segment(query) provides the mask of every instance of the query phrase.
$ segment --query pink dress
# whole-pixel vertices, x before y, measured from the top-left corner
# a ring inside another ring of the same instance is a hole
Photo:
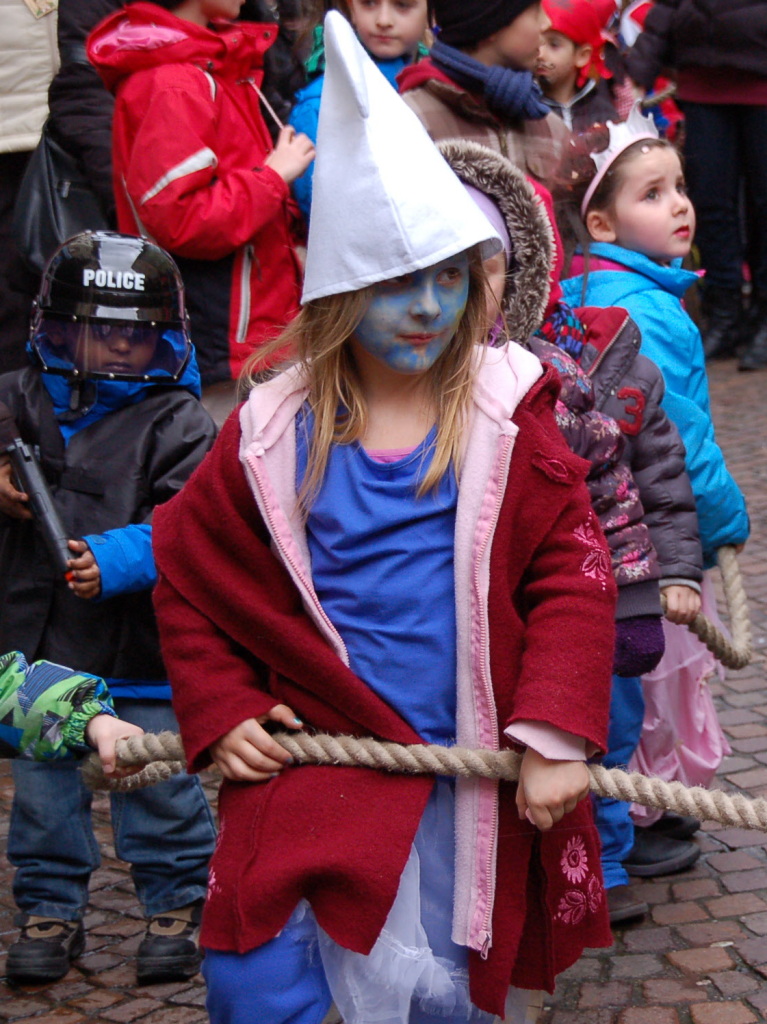
[[[717,672],[723,674],[722,668],[700,640],[685,626],[676,625],[663,620],[666,645],[665,653],[655,670],[642,678],[645,712],[640,742],[629,766],[630,770],[669,781],[679,781],[688,786],[709,787],[723,759],[731,750],[721,728],[707,681]],[[725,629],[718,616],[714,588],[707,573],[702,584],[702,613],[721,629]],[[635,823],[649,826],[660,817],[660,812],[633,804],[631,810]]]

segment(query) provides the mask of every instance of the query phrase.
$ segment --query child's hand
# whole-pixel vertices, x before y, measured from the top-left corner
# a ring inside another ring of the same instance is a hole
[[[522,759],[516,800],[520,818],[526,818],[542,830],[548,830],[566,814],[572,811],[589,793],[589,773],[584,761],[558,761],[546,759],[532,748],[528,747]]]
[[[701,608],[701,594],[693,588],[683,585],[672,585],[661,589],[666,601],[665,617],[672,623],[688,625],[695,619]]]
[[[68,546],[73,552],[77,552],[78,556],[70,559],[67,564],[74,575],[68,586],[79,597],[83,599],[92,599],[98,596],[101,590],[100,569],[92,552],[86,542],[81,540],[68,540]]]
[[[303,728],[303,724],[286,705],[276,705],[268,714],[242,722],[210,747],[211,757],[226,778],[237,782],[259,782],[268,780],[278,773],[285,765],[292,762],[292,758],[284,748],[272,738],[262,726],[267,721],[280,722],[288,728],[294,730]]]
[[[17,490],[12,481],[12,467],[10,459],[6,456],[0,456],[0,511],[11,517],[24,520],[33,519],[32,513],[27,505],[28,495]]]
[[[106,714],[97,714],[88,723],[85,730],[86,741],[95,748],[101,761],[102,767],[105,774],[117,772],[126,775],[134,773],[129,769],[116,769],[116,740],[135,735],[143,735],[144,730],[137,726]]]
[[[269,166],[289,184],[302,174],[314,158],[315,154],[315,148],[310,138],[303,133],[297,134],[292,126],[285,126],[280,132],[274,149],[264,161],[265,165]]]

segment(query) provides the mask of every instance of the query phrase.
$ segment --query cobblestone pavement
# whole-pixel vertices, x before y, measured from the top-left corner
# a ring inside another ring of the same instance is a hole
[[[652,913],[644,922],[616,930],[613,948],[589,953],[564,975],[542,1018],[544,1024],[749,1024],[767,1020],[767,858],[761,833],[707,826],[698,836],[703,855],[693,869],[678,875],[637,884]],[[104,864],[93,876],[86,924],[88,932],[86,951],[64,979],[53,985],[13,989],[0,981],[0,1019],[23,1024],[134,1024],[202,1024],[206,1019],[202,980],[137,988],[133,958],[144,928],[125,865],[114,858],[106,797],[98,796],[93,813]],[[764,400],[765,373],[739,374],[731,361],[711,367],[712,397],[719,438],[734,473],[748,497],[754,533],[741,562],[751,607],[757,653],[767,648],[767,404]],[[719,786],[754,796],[767,794],[767,689],[762,658],[715,687],[715,697],[733,752],[720,771]],[[6,862],[0,866],[0,969],[4,964],[6,948],[14,937],[11,871]],[[0,766],[0,830],[6,835],[13,786],[7,764]],[[207,790],[214,800],[215,786],[211,777]]]

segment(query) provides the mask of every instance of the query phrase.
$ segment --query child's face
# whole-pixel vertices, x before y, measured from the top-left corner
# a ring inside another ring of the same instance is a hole
[[[547,95],[558,90],[574,90],[579,71],[587,65],[591,58],[592,50],[590,46],[578,46],[562,33],[549,29],[543,33],[536,68],[536,72],[543,90]]]
[[[204,26],[213,21],[220,20],[233,20],[238,17],[244,0],[183,0],[172,11],[176,16],[200,25]]]
[[[621,180],[611,210],[590,210],[586,218],[586,225],[592,238],[597,241],[612,242],[630,250],[642,253],[658,263],[668,263],[673,259],[686,256],[690,251],[695,229],[695,213],[687,194],[679,156],[672,147],[645,146],[620,168]]]
[[[69,351],[74,365],[83,373],[114,374],[118,376],[137,376],[143,374],[154,357],[158,340],[158,329],[146,324],[125,322],[118,324],[106,322],[88,321],[75,324],[62,324],[62,340]]]
[[[514,19],[509,25],[495,33],[485,41],[481,48],[484,52],[483,62],[508,67],[513,69],[534,71],[537,63],[542,33],[548,26],[549,22],[539,3],[534,3]]]
[[[350,0],[349,5],[352,21],[365,48],[378,59],[391,59],[414,52],[427,27],[427,0]]]
[[[410,375],[418,374],[431,368],[449,345],[459,325],[466,306],[469,287],[469,260],[467,252],[463,252],[433,266],[375,285],[370,302],[352,337],[352,344],[372,356],[377,362],[398,373]]]

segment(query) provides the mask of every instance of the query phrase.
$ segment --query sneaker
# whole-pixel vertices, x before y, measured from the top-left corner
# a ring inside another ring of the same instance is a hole
[[[629,885],[619,885],[607,889],[607,899],[610,923],[613,924],[642,919],[649,911],[648,904],[636,896]]]
[[[9,981],[21,984],[36,984],[56,981],[67,974],[71,961],[79,957],[83,950],[85,941],[84,929],[81,921],[71,921],[26,914],[21,914],[18,923],[22,925],[19,939],[9,947],[7,959],[6,974]]]
[[[153,916],[149,921],[146,932],[137,952],[137,979],[140,985],[162,981],[185,980],[198,973],[202,959],[198,944],[199,927],[202,913],[203,900]]]
[[[635,830],[639,828],[645,828],[651,833],[673,839],[682,840],[691,838],[701,827],[700,820],[692,816],[687,816],[667,811],[655,822],[648,826],[635,826]]]
[[[641,877],[655,877],[675,873],[690,867],[696,862],[700,855],[700,849],[694,842],[669,838],[665,836],[656,834],[645,828],[636,828],[634,845],[627,859],[622,864],[629,875]]]

